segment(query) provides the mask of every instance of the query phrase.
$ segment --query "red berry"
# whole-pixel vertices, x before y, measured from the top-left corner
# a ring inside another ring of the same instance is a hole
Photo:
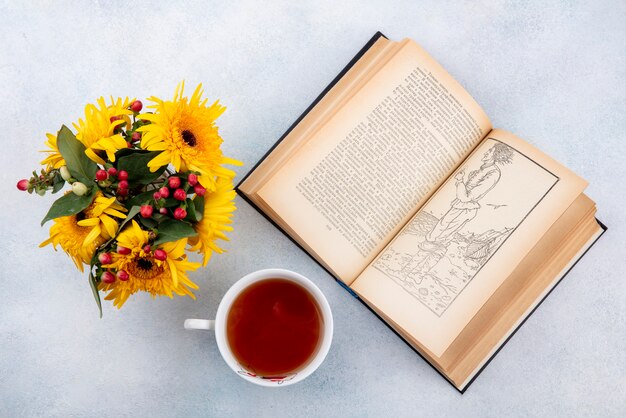
[[[26,191],[27,190],[29,185],[29,181],[27,179],[23,179],[17,182],[17,188],[22,191]]]
[[[109,284],[114,283],[116,279],[115,275],[109,271],[107,271],[103,273],[101,277],[102,282]]]
[[[161,199],[161,194],[157,191],[153,193],[153,198],[155,201]]]
[[[130,191],[126,188],[118,188],[117,193],[118,196],[124,197],[128,196],[129,192]]]
[[[120,170],[118,173],[118,179],[121,180],[128,180],[128,172],[124,170]]]
[[[151,246],[148,244],[147,244],[143,247],[143,251],[146,253],[150,253],[151,251]]]
[[[119,270],[116,275],[118,279],[122,281],[126,281],[129,279],[129,275],[126,271],[122,270]]]
[[[168,178],[169,187],[175,189],[180,187],[181,183],[180,177],[172,176]]]
[[[178,208],[176,208],[174,212],[174,218],[178,220],[184,219],[187,215],[187,214],[186,210],[180,207]]]
[[[194,186],[198,183],[198,176],[194,173],[190,173],[188,176],[188,181],[189,185]]]
[[[108,178],[108,174],[107,171],[101,169],[96,171],[96,179],[99,181],[103,181],[107,179]]]
[[[110,122],[112,123],[114,122],[123,119],[119,116],[113,116],[111,117],[110,118]]]
[[[140,112],[142,109],[143,105],[141,101],[137,100],[136,100],[131,104],[130,109],[134,112]]]
[[[132,251],[131,249],[121,246],[118,245],[117,248],[117,253],[123,255],[127,255],[131,253]]]
[[[101,264],[111,264],[112,262],[112,258],[111,254],[107,253],[102,253],[98,256],[98,260],[99,260]]]
[[[127,144],[127,148],[132,148],[132,144],[131,143],[127,141],[126,144]]]
[[[154,251],[154,258],[161,261],[165,261],[167,258],[167,252],[161,249],[158,249]]]
[[[163,187],[158,190],[160,191],[158,191],[162,198],[166,198],[169,197],[170,192],[168,188],[167,187]]]
[[[132,141],[139,141],[141,138],[141,133],[139,132],[133,132],[131,136]]]
[[[201,197],[205,195],[206,191],[206,190],[202,185],[198,184],[195,186],[194,187],[194,191],[197,195]]]
[[[114,176],[117,174],[117,169],[114,167],[110,167],[107,171],[109,175]]]
[[[187,194],[184,189],[180,188],[179,188],[174,191],[174,195],[173,195],[176,200],[183,201],[186,199],[187,195]]]
[[[164,207],[160,209],[159,212],[160,214],[167,215],[168,213],[168,212],[167,208]]]
[[[149,218],[152,216],[153,212],[153,207],[150,205],[142,205],[140,208],[140,213],[143,218]]]
[[[123,180],[118,183],[118,189],[128,189],[129,185],[128,181],[127,180]]]

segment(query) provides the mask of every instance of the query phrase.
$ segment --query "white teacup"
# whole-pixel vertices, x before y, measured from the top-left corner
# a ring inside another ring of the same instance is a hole
[[[333,320],[330,307],[325,297],[317,286],[307,278],[297,273],[282,269],[266,269],[250,273],[232,285],[219,304],[215,320],[195,319],[186,319],[184,323],[184,329],[214,330],[218,347],[223,358],[230,368],[245,380],[263,386],[275,387],[293,384],[304,379],[315,371],[324,360],[329,350],[333,334]],[[321,341],[316,352],[306,365],[302,368],[284,376],[268,378],[254,374],[239,364],[232,352],[227,339],[226,326],[227,317],[233,302],[241,292],[253,283],[270,278],[277,278],[290,280],[302,286],[313,296],[321,311],[323,326]]]

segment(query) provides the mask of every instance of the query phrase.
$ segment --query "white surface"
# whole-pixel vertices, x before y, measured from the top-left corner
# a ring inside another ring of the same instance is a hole
[[[626,137],[625,3],[620,1],[529,2],[371,2],[156,2],[13,2],[0,0],[0,104],[2,201],[0,253],[3,257],[0,282],[0,416],[222,416],[226,415],[443,416],[625,416],[626,375]],[[417,40],[469,90],[490,115],[495,126],[505,128],[530,141],[590,181],[588,193],[599,205],[599,216],[610,229],[539,308],[462,397],[366,309],[246,203],[239,200],[229,252],[191,275],[201,286],[197,301],[186,298],[152,300],[146,294],[131,298],[120,312],[105,302],[104,319],[99,319],[86,279],[64,254],[36,247],[48,234],[39,224],[52,199],[18,193],[14,184],[37,167],[46,133],[77,120],[85,104],[102,95],[171,96],[178,81],[185,78],[189,89],[203,81],[209,98],[219,98],[229,108],[219,121],[227,155],[244,160],[238,179],[246,173],[377,29],[395,40],[407,36]],[[335,336],[329,355],[317,372],[299,384],[279,390],[258,387],[236,377],[221,360],[212,334],[186,332],[180,324],[187,317],[213,317],[220,299],[232,283],[249,272],[268,267],[288,268],[311,278],[325,293],[334,312]]]

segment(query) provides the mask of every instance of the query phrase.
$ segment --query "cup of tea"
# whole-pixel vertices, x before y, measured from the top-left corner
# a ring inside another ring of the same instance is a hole
[[[214,330],[220,353],[230,368],[245,380],[263,386],[284,386],[299,382],[314,372],[324,360],[329,350],[333,334],[333,320],[330,307],[324,295],[314,283],[300,274],[285,269],[265,269],[248,274],[231,286],[219,304],[215,320],[197,319],[187,319],[184,323],[185,329]]]

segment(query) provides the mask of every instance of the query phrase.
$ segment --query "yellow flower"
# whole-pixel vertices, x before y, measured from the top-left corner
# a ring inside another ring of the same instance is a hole
[[[50,238],[40,244],[40,248],[52,243],[56,252],[58,244],[71,257],[79,271],[84,272],[83,264],[89,264],[97,247],[98,247],[106,240],[100,236],[94,240],[88,245],[84,245],[85,239],[92,229],[78,225],[81,214],[68,216],[54,219],[54,224],[50,229]]]
[[[155,114],[143,114],[138,118],[152,122],[137,129],[142,133],[141,148],[153,151],[162,151],[147,164],[153,173],[161,167],[171,163],[177,171],[194,171],[200,173],[200,183],[209,191],[214,191],[216,178],[234,178],[234,172],[221,166],[223,164],[242,165],[239,161],[224,157],[220,148],[222,141],[214,122],[226,109],[217,102],[207,107],[207,99],[202,99],[202,84],[198,85],[191,98],[183,97],[184,82],[177,86],[173,100],[165,101],[155,97],[148,98],[155,104],[147,107],[155,109]]]
[[[106,239],[114,237],[118,229],[118,222],[113,217],[124,219],[126,218],[126,208],[116,202],[115,197],[106,198],[101,192],[97,192],[96,196],[92,204],[83,212],[84,216],[82,220],[78,221],[78,225],[82,227],[91,228],[90,232],[85,238],[84,245],[88,245],[99,237]]]
[[[129,125],[130,121],[128,116],[133,112],[127,109],[132,101],[127,98],[124,99],[118,98],[115,102],[111,96],[111,105],[107,106],[103,96],[97,100],[98,107],[92,103],[85,106],[85,119],[79,119],[78,124],[73,124],[77,132],[76,136],[83,144],[86,148],[85,154],[92,160],[99,164],[104,164],[105,162],[101,155],[105,152],[109,161],[115,162],[115,152],[120,149],[126,148],[127,144],[121,134],[115,134],[115,128],[123,124]],[[111,121],[111,117],[119,117],[119,120]]]
[[[54,219],[54,224],[50,229],[50,238],[38,246],[42,247],[52,243],[55,250],[58,244],[73,260],[80,271],[84,271],[83,264],[89,264],[97,248],[108,239],[117,233],[118,223],[110,217],[126,218],[126,214],[120,212],[127,210],[115,202],[115,198],[106,198],[99,191],[93,202],[83,211],[74,215]]]
[[[58,169],[66,164],[58,149],[57,142],[57,138],[54,134],[47,133],[46,135],[48,139],[44,144],[50,149],[40,151],[48,154],[49,155],[39,164],[46,165],[48,169]]]
[[[114,306],[121,308],[129,296],[139,291],[149,292],[153,297],[160,295],[166,295],[171,298],[176,294],[182,296],[186,295],[196,299],[190,289],[198,289],[198,286],[187,277],[187,272],[197,269],[201,264],[188,261],[184,249],[187,243],[186,239],[163,244],[147,253],[144,250],[144,246],[149,242],[148,232],[141,229],[138,223],[133,220],[131,225],[127,226],[117,237],[118,244],[131,250],[129,254],[112,253],[112,263],[102,267],[117,271],[122,270],[128,273],[128,280],[122,281],[118,279],[112,283],[99,283],[99,289],[108,293],[104,300],[113,300]],[[163,249],[167,254],[167,258],[163,260],[155,259],[155,253],[157,249]]]
[[[234,199],[236,194],[231,179],[218,178],[216,184],[216,191],[205,194],[205,203],[202,219],[193,226],[198,235],[189,239],[192,250],[203,254],[203,267],[207,264],[213,252],[222,253],[223,251],[215,242],[217,239],[228,240],[224,232],[234,230],[228,225],[232,223],[232,212],[236,210]]]

